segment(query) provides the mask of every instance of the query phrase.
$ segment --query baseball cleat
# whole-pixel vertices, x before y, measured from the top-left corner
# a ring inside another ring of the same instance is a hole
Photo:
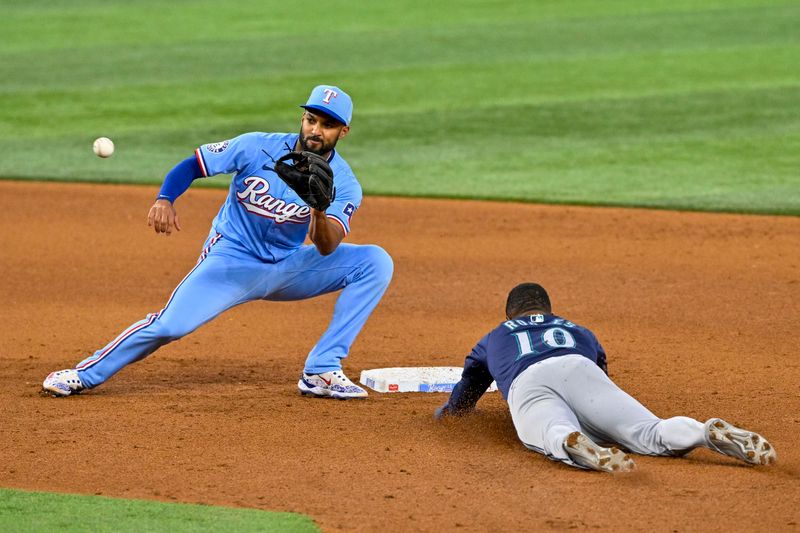
[[[78,375],[76,370],[72,369],[51,372],[45,379],[42,386],[43,391],[54,396],[62,397],[80,393],[85,388]]]
[[[777,457],[775,450],[767,440],[759,434],[736,427],[718,418],[714,418],[707,421],[705,425],[709,447],[713,450],[725,455],[740,459],[750,464],[759,465],[773,464]]]
[[[315,374],[308,374],[304,372],[298,383],[298,388],[303,395],[307,395],[319,397],[329,397],[342,400],[358,398],[364,398],[368,396],[367,391],[361,387],[355,384],[340,370]]]
[[[627,454],[615,447],[607,448],[598,445],[578,430],[569,434],[564,442],[564,448],[572,461],[578,465],[588,469],[606,472],[629,472],[635,469],[635,464],[632,458]]]

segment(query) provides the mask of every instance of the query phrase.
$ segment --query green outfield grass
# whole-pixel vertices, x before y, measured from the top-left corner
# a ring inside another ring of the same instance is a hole
[[[165,172],[197,146],[248,131],[295,131],[299,120],[299,105],[317,82],[339,84],[355,97],[353,133],[340,147],[368,193],[477,198],[688,209],[800,214],[800,2],[753,0],[689,0],[461,1],[334,2],[314,17],[307,3],[242,0],[236,2],[103,0],[65,2],[0,0],[0,111],[0,177],[17,178],[159,183]],[[91,141],[102,134],[115,140],[118,150],[113,158],[101,161],[91,153]]]
[[[0,531],[9,532],[36,531],[83,532],[167,532],[171,533],[207,531],[305,533],[315,533],[320,531],[308,517],[290,513],[269,513],[264,511],[183,504],[172,504],[139,500],[128,500],[93,496],[59,495],[0,489]]]

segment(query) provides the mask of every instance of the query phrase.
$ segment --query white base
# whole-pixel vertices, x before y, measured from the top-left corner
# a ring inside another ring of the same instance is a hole
[[[361,371],[360,383],[378,392],[384,393],[389,392],[451,392],[453,388],[460,380],[463,368],[459,367],[405,367],[401,368],[380,368]],[[488,390],[493,391],[497,390],[494,381]]]

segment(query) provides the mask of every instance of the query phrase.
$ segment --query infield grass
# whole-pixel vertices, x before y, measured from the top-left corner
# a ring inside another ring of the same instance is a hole
[[[198,505],[164,503],[140,500],[128,500],[94,496],[61,495],[0,489],[0,531],[8,532],[47,531],[72,532],[167,532],[171,533],[209,531],[299,533],[318,533],[319,530],[309,517],[290,513],[275,513],[249,509],[239,509]]]
[[[80,0],[67,3],[0,0],[0,143],[0,177],[19,178],[160,183],[165,172],[199,145],[250,131],[296,131],[300,104],[316,83],[336,83],[350,92],[355,102],[353,130],[340,147],[368,193],[793,214],[800,214],[800,3],[762,0],[651,1],[457,1],[337,2],[320,17],[309,16],[310,4],[247,0],[237,2]],[[90,152],[92,139],[103,134],[117,143],[117,154],[105,161]]]

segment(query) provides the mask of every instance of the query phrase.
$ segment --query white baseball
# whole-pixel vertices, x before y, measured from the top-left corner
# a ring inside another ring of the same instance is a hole
[[[106,158],[111,156],[114,152],[114,144],[109,138],[105,137],[100,137],[95,140],[93,144],[93,150],[95,154],[102,158]]]

